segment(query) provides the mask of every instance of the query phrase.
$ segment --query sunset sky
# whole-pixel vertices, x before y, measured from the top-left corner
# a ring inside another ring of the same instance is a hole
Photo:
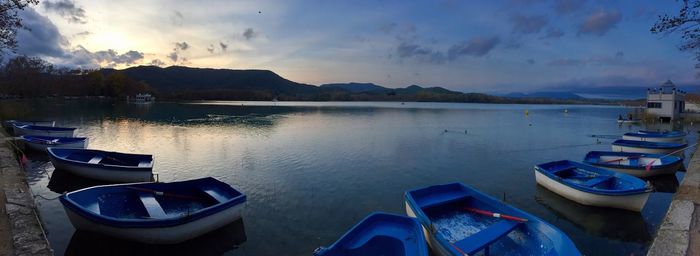
[[[21,14],[28,30],[21,31],[18,37],[20,54],[42,57],[60,66],[91,68],[147,65],[250,69],[269,69],[293,81],[315,85],[334,82],[371,82],[390,87],[402,87],[412,84],[443,87],[464,92],[494,92],[527,91],[566,86],[650,85],[671,79],[680,84],[697,84],[692,53],[678,51],[679,35],[654,35],[648,31],[661,13],[676,14],[681,3],[673,0],[620,1],[536,0],[472,1],[241,1],[123,0],[119,1],[47,0]]]

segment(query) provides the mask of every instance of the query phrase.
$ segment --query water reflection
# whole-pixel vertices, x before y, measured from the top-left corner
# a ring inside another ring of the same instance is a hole
[[[645,243],[651,239],[651,235],[644,220],[643,216],[639,213],[615,209],[585,206],[569,200],[554,193],[541,186],[537,185],[535,197],[537,202],[548,209],[559,218],[567,220],[582,230],[591,235],[598,236],[621,241],[630,242]]]
[[[52,174],[51,178],[48,183],[47,188],[52,191],[60,194],[94,186],[111,184],[106,182],[86,178],[72,174],[67,171],[60,169],[55,169]]]
[[[76,231],[73,235],[63,255],[147,255],[151,256],[158,255],[219,255],[236,249],[247,240],[243,220],[242,218],[228,225],[188,241],[179,244],[169,245],[160,245],[146,244],[114,238],[100,234],[81,231]]]

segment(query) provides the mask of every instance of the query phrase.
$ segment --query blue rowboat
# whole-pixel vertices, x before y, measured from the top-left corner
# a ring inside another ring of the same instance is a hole
[[[648,177],[667,174],[671,174],[682,168],[683,163],[682,158],[675,156],[668,156],[657,154],[646,154],[622,152],[598,151],[591,151],[584,157],[584,163],[608,169],[638,177]]]
[[[73,137],[74,133],[77,128],[56,127],[48,126],[23,125],[14,124],[14,134],[19,135],[32,135],[43,136],[66,137]]]
[[[46,151],[47,147],[64,148],[76,148],[83,149],[87,147],[89,139],[82,137],[63,137],[41,136],[23,135],[19,137],[29,148],[38,151]]]
[[[560,230],[548,223],[530,214],[506,204],[475,189],[460,183],[451,183],[410,190],[405,193],[406,212],[408,216],[416,217],[421,224],[429,245],[436,255],[472,255],[483,251],[487,255],[581,255],[571,240]]]
[[[179,243],[217,229],[233,222],[241,217],[241,212],[247,197],[227,184],[210,177],[199,179],[168,183],[140,183],[97,186],[71,192],[60,196],[60,200],[71,223],[78,230],[99,233],[119,238],[145,243],[164,244]]]
[[[47,150],[49,157],[55,168],[67,171],[79,176],[97,180],[113,182],[134,182],[151,181],[152,175],[153,159],[152,155],[138,154],[132,154],[86,149],[56,148],[49,147]]]
[[[644,181],[633,176],[621,173],[617,173],[609,170],[567,160],[563,160],[536,165],[534,169],[537,183],[553,192],[571,200],[585,205],[616,208],[634,211],[641,211],[645,204],[650,194],[651,190]]]
[[[429,256],[428,251],[420,224],[413,218],[391,214],[377,212],[368,216],[353,227],[338,240],[329,247],[321,247],[315,250],[314,256],[339,256],[362,255],[381,255],[412,256]]]
[[[687,144],[683,143],[672,143],[654,142],[642,141],[628,140],[620,139],[613,142],[612,145],[612,151],[619,152],[645,153],[658,154],[673,154],[682,157],[684,153],[683,148],[687,147]]]
[[[14,125],[31,125],[44,126],[48,126],[52,127],[55,126],[55,121],[42,121],[22,120],[6,120],[2,122],[4,128],[13,128]]]
[[[686,135],[686,133],[678,131],[659,132],[643,131],[638,131],[640,132],[625,133],[621,139],[628,140],[644,141],[655,142],[681,142]]]

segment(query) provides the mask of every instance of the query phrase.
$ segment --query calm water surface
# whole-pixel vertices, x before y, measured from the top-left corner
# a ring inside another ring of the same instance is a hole
[[[316,247],[330,244],[363,217],[375,210],[404,214],[403,192],[409,189],[430,185],[457,181],[470,185],[544,219],[567,233],[585,255],[642,255],[647,249],[683,173],[651,180],[657,189],[641,213],[581,206],[536,185],[532,165],[560,159],[580,160],[589,150],[609,150],[611,140],[596,140],[588,135],[616,135],[645,127],[616,125],[615,118],[630,111],[622,107],[427,103],[403,103],[212,102],[133,104],[96,101],[0,101],[0,115],[4,118],[39,119],[56,119],[59,125],[79,127],[77,135],[90,137],[90,148],[106,150],[153,154],[160,181],[174,181],[211,176],[228,183],[247,194],[248,201],[243,213],[243,221],[184,244],[171,246],[148,246],[75,231],[70,224],[58,200],[36,199],[51,244],[58,255],[79,255],[101,253],[140,253],[152,255],[162,253],[249,255],[309,255]],[[100,183],[72,176],[54,168],[43,153],[30,154],[29,179],[34,193],[47,198],[55,198],[60,193]],[[692,131],[688,141],[696,141],[695,127],[684,127]]]

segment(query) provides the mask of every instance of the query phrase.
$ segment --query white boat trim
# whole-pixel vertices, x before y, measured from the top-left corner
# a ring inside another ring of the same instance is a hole
[[[89,142],[89,138],[87,138],[83,141],[74,143],[50,144],[49,146],[48,144],[36,143],[27,140],[23,140],[25,144],[26,145],[31,149],[33,150],[45,152],[48,147],[59,148],[69,148],[86,149],[88,146]]]
[[[244,202],[234,206],[213,214],[193,221],[178,225],[165,227],[147,228],[126,228],[110,226],[95,222],[80,215],[64,205],[64,209],[71,223],[77,230],[81,230],[99,233],[119,238],[143,243],[160,244],[170,244],[179,243],[199,236],[227,225],[241,218],[241,211],[245,204]]]
[[[684,141],[684,137],[648,137],[629,135],[624,135],[623,134],[622,139],[626,140],[639,141],[655,142],[674,143],[680,143]]]
[[[112,169],[106,170],[98,167],[100,166],[92,167],[69,164],[61,161],[57,161],[52,157],[50,157],[51,161],[56,169],[61,169],[69,172],[75,175],[97,180],[113,182],[149,182],[152,178],[152,168],[147,170],[134,170],[133,168],[129,170],[116,170]]]
[[[13,126],[13,130],[15,135],[28,135],[41,136],[62,137],[74,137],[74,134],[75,130],[61,131],[41,130],[27,129],[23,128],[20,126]]]
[[[664,148],[651,148],[633,147],[616,145],[612,145],[612,151],[617,152],[622,152],[641,153],[660,154],[665,155],[673,152],[679,150],[678,148],[662,149]],[[673,155],[681,157],[684,157],[684,151],[680,151],[673,154]]]
[[[447,256],[453,256],[449,252],[449,250],[445,249],[434,237],[431,232],[430,233],[427,226],[427,228],[421,224],[423,231],[424,236],[432,253],[430,255]],[[415,213],[406,200],[405,205],[407,216],[414,218],[417,218]]]
[[[649,191],[643,193],[630,195],[603,195],[590,193],[575,189],[551,178],[535,170],[536,183],[555,193],[568,199],[584,205],[604,207],[616,208],[640,212],[643,208],[650,194]]]

